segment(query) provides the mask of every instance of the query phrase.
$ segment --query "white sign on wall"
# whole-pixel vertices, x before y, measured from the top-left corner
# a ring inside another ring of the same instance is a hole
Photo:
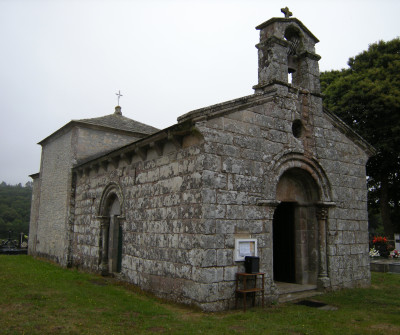
[[[235,248],[234,255],[235,261],[244,261],[246,256],[257,256],[257,239],[235,239]]]

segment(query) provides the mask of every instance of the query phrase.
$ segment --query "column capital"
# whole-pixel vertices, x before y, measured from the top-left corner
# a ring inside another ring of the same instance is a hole
[[[320,220],[326,220],[328,217],[328,210],[329,208],[325,206],[317,206],[316,211],[317,219]]]
[[[317,203],[316,204],[316,214],[318,219],[321,220],[326,220],[328,217],[328,212],[329,208],[334,207],[337,205],[333,202],[319,202]]]

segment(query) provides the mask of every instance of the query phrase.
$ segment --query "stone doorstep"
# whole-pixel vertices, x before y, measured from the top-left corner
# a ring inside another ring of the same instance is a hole
[[[303,299],[322,294],[322,292],[317,291],[317,285],[310,285],[306,284],[304,285],[291,283],[275,282],[277,288],[279,293],[278,303],[281,303]]]

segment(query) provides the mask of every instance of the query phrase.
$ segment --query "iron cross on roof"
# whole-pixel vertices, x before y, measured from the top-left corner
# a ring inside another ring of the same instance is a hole
[[[286,8],[281,8],[281,12],[284,13],[286,19],[287,18],[291,18],[289,17],[293,15],[292,13],[292,11],[291,13],[288,7],[284,7]]]
[[[119,89],[118,93],[114,93],[118,96],[118,107],[119,105],[120,97],[123,96],[120,92],[120,91]]]

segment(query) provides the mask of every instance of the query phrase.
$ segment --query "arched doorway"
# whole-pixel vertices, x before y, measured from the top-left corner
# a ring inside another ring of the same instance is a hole
[[[121,224],[121,202],[120,204],[121,193],[119,189],[116,185],[110,185],[104,190],[100,206],[101,232],[101,266],[102,274],[117,273],[121,272],[122,260],[122,248],[123,232]]]
[[[275,210],[273,220],[273,261],[274,281],[302,284],[316,284],[318,276],[318,262],[319,258],[318,235],[318,223],[316,215],[316,205],[320,197],[318,186],[316,182],[308,172],[300,168],[291,168],[283,173],[278,182],[276,194],[277,199],[280,203]]]

